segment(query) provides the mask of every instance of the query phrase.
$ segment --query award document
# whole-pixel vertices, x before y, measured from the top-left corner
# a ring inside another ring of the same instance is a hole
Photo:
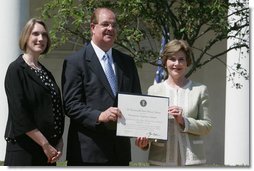
[[[116,131],[117,136],[140,137],[145,137],[155,139],[167,140],[168,116],[168,112],[169,98],[165,97],[156,96],[142,95],[136,95],[120,93],[118,95],[118,107],[121,111],[123,116],[120,118],[118,118],[117,125],[117,133]]]

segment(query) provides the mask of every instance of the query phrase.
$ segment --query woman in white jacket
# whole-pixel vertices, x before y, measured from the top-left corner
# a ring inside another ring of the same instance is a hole
[[[153,85],[149,87],[148,92],[149,95],[164,96],[169,97],[170,104],[168,110],[169,117],[168,118],[168,141],[163,141],[159,140],[155,141],[150,140],[146,137],[140,137],[136,138],[135,144],[143,150],[149,150],[149,161],[150,165],[165,166],[174,166],[195,165],[206,164],[206,159],[204,149],[204,142],[201,137],[208,134],[212,127],[212,124],[208,109],[208,94],[207,87],[204,85],[193,81],[185,77],[188,66],[191,65],[191,49],[185,40],[175,40],[170,41],[166,46],[162,54],[162,62],[167,74],[166,80],[158,84]]]

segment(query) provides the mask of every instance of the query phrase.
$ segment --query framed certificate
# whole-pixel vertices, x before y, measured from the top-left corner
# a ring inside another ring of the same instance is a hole
[[[154,96],[144,95],[135,95],[131,94],[119,93],[118,96],[118,107],[121,111],[123,116],[120,118],[118,118],[117,125],[117,133],[116,131],[117,136],[140,137],[146,137],[152,139],[156,139],[167,140],[168,120],[168,114],[169,98],[167,97]]]

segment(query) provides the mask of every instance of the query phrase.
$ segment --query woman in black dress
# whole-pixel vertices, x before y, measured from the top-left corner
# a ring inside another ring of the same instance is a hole
[[[62,109],[61,94],[53,76],[38,60],[40,55],[47,53],[51,44],[46,25],[43,21],[33,18],[27,22],[27,23],[21,33],[19,42],[20,48],[24,53],[20,55],[17,59],[10,64],[7,71],[5,79],[5,89],[8,101],[9,112],[5,135],[7,143],[6,153],[4,165],[9,166],[47,166],[56,165],[56,161],[60,158],[62,151],[63,143],[62,136],[64,128],[64,114]]]

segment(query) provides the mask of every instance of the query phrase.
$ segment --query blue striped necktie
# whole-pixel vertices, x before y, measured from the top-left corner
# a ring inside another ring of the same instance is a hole
[[[110,59],[107,53],[105,53],[102,59],[103,59],[104,63],[104,67],[105,71],[104,69],[107,78],[112,90],[114,95],[116,95],[117,89],[117,83],[116,76],[113,70]]]

